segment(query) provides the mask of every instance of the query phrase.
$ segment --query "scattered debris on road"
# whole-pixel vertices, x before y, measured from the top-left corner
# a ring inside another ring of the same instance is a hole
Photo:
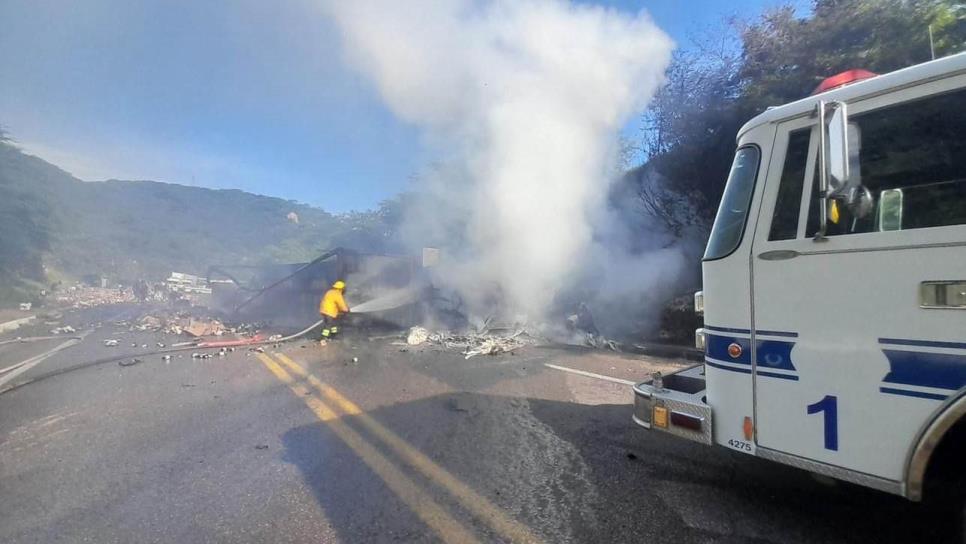
[[[130,360],[123,360],[118,362],[119,366],[126,367],[135,365],[143,362],[143,360],[138,358],[134,358]]]
[[[76,332],[76,329],[71,326],[64,326],[62,327],[58,327],[50,330],[50,334],[56,335],[74,333]]]
[[[504,353],[509,353],[522,347],[539,343],[538,339],[527,335],[523,330],[511,336],[475,335],[464,337],[467,344],[467,348],[463,353],[466,360],[477,355],[494,355]],[[458,343],[465,340],[461,340],[455,341],[446,342],[448,346],[460,345]]]
[[[511,352],[522,347],[542,343],[540,338],[529,334],[525,328],[505,335],[492,332],[471,333],[453,333],[448,331],[430,332],[422,327],[412,327],[407,337],[407,344],[417,346],[428,342],[451,349],[460,349],[466,359],[479,355],[493,355]]]
[[[119,340],[115,339],[104,339],[103,343],[105,347],[115,347],[119,345]]]

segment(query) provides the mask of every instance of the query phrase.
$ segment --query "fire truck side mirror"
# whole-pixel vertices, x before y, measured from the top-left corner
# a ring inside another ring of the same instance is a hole
[[[902,230],[902,223],[904,195],[902,188],[883,190],[880,194],[880,200],[878,210],[877,222],[879,231],[895,231]]]
[[[825,241],[829,219],[834,223],[838,223],[838,213],[834,211],[833,199],[838,200],[840,204],[845,204],[856,218],[866,217],[872,210],[874,202],[870,191],[862,185],[859,169],[859,153],[861,146],[861,135],[858,125],[849,124],[847,106],[844,102],[831,102],[819,101],[817,108],[820,131],[819,154],[820,177],[819,184],[820,192],[824,197],[825,205],[820,208],[819,228],[815,236],[816,241]],[[830,213],[835,215],[830,219]]]
[[[846,188],[850,177],[849,164],[849,128],[846,104],[840,102],[834,104],[835,108],[830,118],[828,126],[828,156],[829,194],[836,194]]]

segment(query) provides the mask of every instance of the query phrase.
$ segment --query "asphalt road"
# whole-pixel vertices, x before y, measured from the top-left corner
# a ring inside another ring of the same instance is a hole
[[[345,338],[324,348],[298,341],[261,353],[239,350],[222,358],[192,359],[189,353],[166,362],[150,354],[131,367],[112,361],[82,367],[80,363],[115,355],[129,361],[167,338],[117,329],[111,319],[137,310],[118,307],[69,316],[80,330],[104,322],[86,336],[0,387],[0,461],[0,542],[668,542],[938,542],[945,528],[932,512],[902,499],[845,484],[822,483],[801,472],[718,448],[710,448],[638,429],[630,421],[631,392],[628,385],[548,368],[546,363],[630,381],[675,362],[599,352],[528,347],[514,354],[465,360],[457,353],[436,348],[395,345],[391,339]],[[62,343],[58,340],[0,346],[0,369],[43,353]],[[103,347],[103,338],[124,339],[116,349]]]

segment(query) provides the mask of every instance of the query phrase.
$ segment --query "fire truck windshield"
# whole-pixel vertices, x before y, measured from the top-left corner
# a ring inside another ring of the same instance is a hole
[[[760,150],[753,146],[745,146],[737,151],[705,252],[704,260],[719,259],[732,253],[740,244],[745,227],[748,210],[753,192],[760,159]]]

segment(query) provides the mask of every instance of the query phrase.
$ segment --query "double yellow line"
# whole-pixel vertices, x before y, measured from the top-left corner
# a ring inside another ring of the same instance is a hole
[[[342,415],[350,416],[397,455],[405,464],[445,490],[457,500],[461,506],[485,523],[505,540],[524,543],[539,543],[540,539],[526,526],[512,519],[504,512],[366,413],[332,387],[322,382],[289,357],[281,353],[273,353],[274,357],[261,352],[257,357],[277,378],[288,386],[372,471],[384,481],[388,488],[445,542],[478,542],[477,537],[455,519],[424,490],[342,419]],[[330,403],[338,409],[332,409],[326,402]],[[306,387],[306,381],[314,390]],[[310,395],[314,392],[321,396]]]

